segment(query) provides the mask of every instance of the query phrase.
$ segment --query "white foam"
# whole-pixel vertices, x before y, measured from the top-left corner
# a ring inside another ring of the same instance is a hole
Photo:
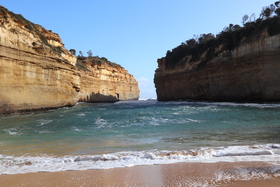
[[[236,146],[212,148],[203,148],[190,150],[176,151],[161,151],[157,150],[145,151],[130,151],[99,155],[87,155],[73,156],[55,157],[43,155],[41,156],[21,156],[17,157],[0,155],[0,174],[12,174],[36,172],[44,171],[45,172],[50,172],[70,170],[104,169],[123,167],[128,167],[140,165],[167,164],[171,163],[186,162],[200,163],[225,162],[259,161],[274,162],[280,160],[280,155],[279,153],[280,145],[276,144],[265,144],[267,145],[245,146]]]
[[[75,127],[74,125],[72,128],[74,131],[81,132],[83,131],[83,129]]]
[[[41,119],[36,121],[40,123],[39,124],[38,126],[42,126],[50,123],[54,120],[49,120]]]
[[[15,128],[10,128],[8,129],[4,129],[3,131],[12,136],[20,135],[22,133],[18,132],[19,131]]]
[[[105,125],[109,125],[108,124],[107,120],[101,118],[97,118],[95,121],[96,126],[97,124],[97,129],[104,128],[105,127],[109,127]]]
[[[45,130],[41,131],[35,131],[38,132],[40,134],[47,134],[51,133],[51,131]]]
[[[227,156],[245,156],[262,155],[272,155],[275,153],[268,147],[259,147],[241,146],[230,146],[232,147],[227,147],[220,150],[216,151],[216,155],[213,155],[218,157]]]
[[[280,175],[280,167],[279,165],[277,166],[273,166],[262,168],[264,167],[252,168],[239,168],[235,169],[225,172],[226,171],[221,171],[216,173],[216,178],[215,182],[218,183],[224,183],[235,181],[245,181],[252,180],[269,179],[275,177],[279,177]]]
[[[157,98],[139,98],[138,102],[139,101],[157,101]]]
[[[85,116],[87,114],[83,113],[79,113],[79,114],[76,115],[78,116]]]
[[[187,120],[191,122],[195,122],[199,123],[203,121],[201,120],[197,120],[189,118],[186,118]]]

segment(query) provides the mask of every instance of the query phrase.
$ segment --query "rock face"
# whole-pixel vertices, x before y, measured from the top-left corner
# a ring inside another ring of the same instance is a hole
[[[154,80],[157,92],[158,100],[199,100],[222,101],[245,102],[280,102],[280,96],[280,34],[272,33],[271,28],[267,27],[264,28],[256,34],[256,28],[251,30],[250,36],[240,37],[238,45],[226,51],[225,43],[216,43],[202,51],[198,59],[191,61],[192,57],[190,53],[185,54],[181,60],[172,68],[167,67],[166,58],[158,59],[158,68],[156,71]]]
[[[119,65],[110,62],[101,58],[94,57],[92,58],[86,59],[78,62],[80,67],[84,67],[80,71],[80,86],[79,101],[88,102],[112,102],[122,100],[139,100],[139,92],[138,85],[136,81],[133,76],[128,73],[124,68]]]
[[[43,109],[54,108],[73,105],[79,101],[98,101],[109,102],[113,101],[138,99],[139,95],[138,82],[122,67],[115,68],[108,65],[103,65],[92,67],[90,71],[85,72],[77,70],[76,63],[77,59],[72,53],[65,49],[59,35],[45,29],[42,26],[34,24],[25,19],[20,15],[15,14],[0,6],[0,114],[10,114],[19,111],[23,111]]]

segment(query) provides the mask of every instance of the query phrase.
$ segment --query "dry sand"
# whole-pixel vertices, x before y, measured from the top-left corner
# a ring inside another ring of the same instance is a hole
[[[11,186],[45,186],[43,187],[54,186],[117,186],[186,186],[223,186],[236,187],[234,186],[246,187],[250,186],[255,187],[261,186],[270,187],[280,187],[280,177],[271,177],[267,179],[258,174],[249,181],[244,180],[246,176],[242,173],[234,173],[238,167],[239,171],[247,169],[257,171],[271,171],[269,170],[275,166],[261,162],[246,162],[230,163],[220,162],[218,163],[184,163],[160,165],[144,166],[138,166],[127,168],[119,168],[102,170],[70,171],[47,173],[35,173],[11,175],[0,175],[0,186],[10,187]],[[269,177],[269,173],[266,177]]]

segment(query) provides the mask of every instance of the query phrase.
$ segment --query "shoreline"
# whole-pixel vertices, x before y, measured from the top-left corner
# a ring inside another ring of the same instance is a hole
[[[14,110],[10,110],[7,112],[2,112],[0,109],[0,118],[2,117],[6,117],[21,116],[28,115],[39,114],[51,112],[51,111],[61,109],[67,107],[65,108],[70,108],[75,106],[80,103],[94,104],[107,103],[115,103],[125,101],[141,101],[138,99],[128,99],[130,100],[125,100],[107,101],[98,101],[90,102],[78,101],[73,104],[64,105],[55,107],[45,107],[33,109],[28,109]]]
[[[202,100],[193,100],[189,99],[175,100],[158,100],[153,98],[151,99],[133,99],[127,100],[107,101],[101,101],[89,102],[79,101],[73,104],[71,104],[55,107],[45,107],[34,109],[11,110],[4,112],[0,110],[0,118],[3,117],[7,117],[20,116],[38,114],[51,112],[53,110],[57,110],[65,107],[70,108],[75,106],[80,103],[86,103],[91,104],[96,103],[94,104],[107,103],[114,103],[126,101],[156,101],[165,103],[168,102],[181,102],[198,103],[202,103],[200,104],[207,103],[219,105],[221,103],[230,103],[238,105],[254,104],[261,105],[280,105],[280,101],[240,101],[242,102],[234,101],[222,101]]]
[[[265,184],[267,187],[280,185],[279,164],[276,160],[274,163],[258,162],[228,162],[206,163],[181,163],[145,166],[138,166],[122,168],[107,169],[78,171],[67,171],[46,173],[46,172],[33,173],[9,175],[0,175],[0,184],[7,187],[10,186],[227,186],[231,187],[238,186],[262,186]]]

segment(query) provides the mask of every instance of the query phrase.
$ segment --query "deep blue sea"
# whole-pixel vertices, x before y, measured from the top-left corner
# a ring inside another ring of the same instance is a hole
[[[0,118],[0,174],[7,174],[24,173],[44,171],[84,170],[89,169],[101,169],[139,165],[160,164],[181,162],[258,161],[280,161],[280,104],[248,104],[193,102],[159,102],[155,100],[141,100],[137,101],[128,101],[113,103],[79,103],[73,107],[62,108],[38,114],[13,116]]]

